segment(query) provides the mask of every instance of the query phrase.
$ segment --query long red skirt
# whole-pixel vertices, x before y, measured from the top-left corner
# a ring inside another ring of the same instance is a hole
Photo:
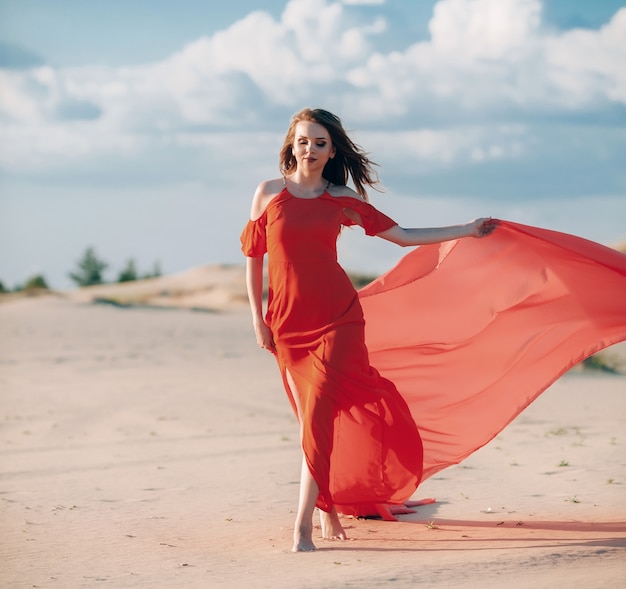
[[[493,438],[555,380],[586,357],[626,338],[626,255],[575,236],[502,221],[496,232],[486,239],[466,239],[417,248],[402,259],[396,267],[359,292],[366,322],[366,341],[372,365],[396,386],[409,408],[422,438],[424,455],[423,479],[459,462]]]

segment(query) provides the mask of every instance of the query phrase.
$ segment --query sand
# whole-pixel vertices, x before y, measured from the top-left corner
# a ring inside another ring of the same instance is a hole
[[[153,306],[141,308],[93,304],[76,293],[72,296],[49,296],[11,300],[0,305],[0,383],[2,403],[0,439],[0,492],[2,532],[0,539],[0,587],[230,588],[352,588],[475,587],[592,588],[623,587],[626,572],[626,376],[572,371],[560,379],[493,441],[464,462],[423,483],[414,498],[435,497],[438,501],[394,522],[344,519],[349,540],[342,542],[318,541],[318,552],[294,555],[290,551],[300,463],[298,428],[284,394],[273,358],[255,345],[248,310],[235,295],[218,297],[224,310],[212,313]]]

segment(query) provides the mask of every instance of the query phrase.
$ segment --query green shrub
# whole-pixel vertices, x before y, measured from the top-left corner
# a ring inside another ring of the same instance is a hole
[[[596,371],[606,372],[614,374],[618,373],[617,368],[611,364],[610,359],[601,354],[593,355],[588,357],[582,361],[582,367],[587,370]]]
[[[156,261],[152,271],[139,275],[136,266],[134,259],[129,259],[125,268],[118,276],[118,283],[126,282],[144,279],[155,278],[161,276],[161,271],[159,263]]]
[[[354,287],[358,289],[362,288],[370,283],[377,278],[377,276],[357,273],[348,273],[348,277],[349,277]]]
[[[126,266],[124,270],[119,273],[118,280],[119,283],[133,281],[137,280],[138,277],[135,263],[133,259],[129,259]]]
[[[34,275],[27,280],[23,286],[23,290],[27,290],[44,289],[48,290],[49,287],[43,275]]]
[[[82,257],[77,263],[78,269],[74,272],[69,273],[69,277],[80,287],[102,284],[103,280],[102,272],[108,267],[108,263],[98,258],[93,247],[88,247]]]
[[[162,274],[160,265],[158,261],[154,263],[154,266],[152,272],[149,272],[143,275],[143,278],[153,278],[160,277]]]

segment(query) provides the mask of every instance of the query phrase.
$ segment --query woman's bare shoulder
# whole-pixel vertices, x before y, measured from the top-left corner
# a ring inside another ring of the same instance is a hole
[[[281,178],[275,178],[263,181],[258,186],[255,193],[274,196],[281,192],[285,185],[284,178],[280,177]]]
[[[358,199],[359,200],[364,200],[358,193],[349,187],[344,185],[331,185],[328,189],[329,194],[334,197],[342,197],[346,196]]]
[[[284,178],[273,178],[275,179],[266,180],[260,183],[256,188],[252,203],[250,218],[255,220],[262,216],[263,213],[272,199],[276,197],[284,188]]]

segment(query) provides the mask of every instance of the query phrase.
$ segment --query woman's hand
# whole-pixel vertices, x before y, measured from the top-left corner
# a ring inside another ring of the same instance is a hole
[[[498,221],[493,219],[491,218],[480,218],[473,221],[469,224],[469,236],[480,238],[485,237],[491,234],[496,228],[498,224]]]
[[[273,354],[275,354],[276,350],[273,338],[271,331],[267,325],[263,320],[257,320],[254,325],[257,342],[260,347],[269,351]]]

